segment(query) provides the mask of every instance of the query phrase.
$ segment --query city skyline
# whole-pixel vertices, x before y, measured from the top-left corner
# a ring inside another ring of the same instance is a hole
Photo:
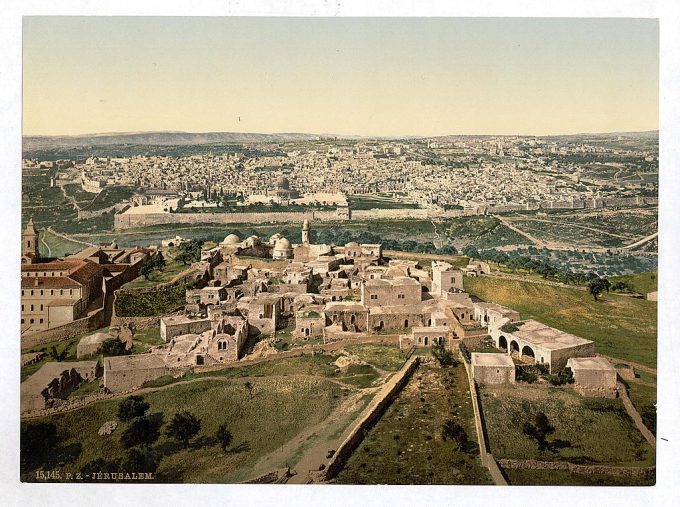
[[[24,22],[24,101],[23,134],[52,136],[127,132],[246,132],[269,133],[298,132],[344,136],[379,137],[465,135],[557,135],[658,130],[658,21],[650,19],[404,18],[237,18],[25,17]]]

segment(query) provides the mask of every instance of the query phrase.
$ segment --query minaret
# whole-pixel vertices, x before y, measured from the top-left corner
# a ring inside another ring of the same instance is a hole
[[[306,245],[310,244],[309,243],[309,233],[310,229],[309,220],[305,219],[303,223],[302,230],[302,243]]]
[[[33,221],[31,216],[25,229],[22,236],[23,245],[22,250],[22,256],[30,256],[37,260],[40,257],[38,247],[38,233],[34,225]]]

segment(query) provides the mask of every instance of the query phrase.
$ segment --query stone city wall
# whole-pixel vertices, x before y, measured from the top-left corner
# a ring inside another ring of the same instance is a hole
[[[319,211],[297,212],[286,212],[248,213],[185,213],[117,214],[114,218],[114,229],[122,229],[144,227],[153,225],[183,223],[193,224],[202,223],[227,224],[238,223],[253,223],[302,222],[306,219],[323,222],[343,220],[335,211]]]
[[[50,342],[67,340],[81,334],[98,329],[104,325],[104,309],[100,308],[90,315],[85,317],[54,328],[27,334],[21,336],[21,348],[23,349],[32,347]]]
[[[371,402],[363,416],[340,446],[327,466],[324,480],[329,480],[337,476],[352,453],[358,446],[368,432],[379,419],[396,396],[407,383],[418,366],[420,361],[417,356],[409,359],[395,375],[388,380],[381,391]]]
[[[658,197],[632,197],[628,198],[612,198],[566,201],[545,201],[532,205],[524,204],[497,206],[481,206],[459,210],[423,209],[386,209],[352,210],[349,217],[336,211],[281,212],[257,213],[180,213],[116,214],[114,218],[114,229],[138,228],[161,224],[182,223],[196,224],[201,223],[227,224],[236,223],[256,223],[301,222],[306,219],[323,222],[332,221],[390,219],[424,219],[447,218],[528,210],[549,209],[591,209],[609,207],[629,207],[651,205],[658,205]]]

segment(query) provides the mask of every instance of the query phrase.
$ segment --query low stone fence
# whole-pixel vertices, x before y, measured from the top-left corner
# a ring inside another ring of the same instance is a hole
[[[379,419],[392,401],[409,380],[420,363],[420,359],[416,356],[408,360],[399,372],[387,381],[378,395],[374,398],[363,416],[340,446],[328,464],[323,479],[327,481],[335,477],[342,469],[347,460],[358,446],[368,432]]]
[[[90,315],[63,325],[49,329],[32,333],[27,333],[21,336],[21,348],[24,349],[54,341],[58,341],[67,340],[80,334],[95,330],[103,326],[104,322],[104,308],[97,309]]]
[[[640,467],[629,467],[598,465],[583,465],[566,462],[553,462],[532,460],[497,459],[497,463],[504,469],[535,470],[561,470],[580,475],[587,475],[598,474],[614,476],[643,478],[648,479],[654,478],[656,471],[656,466]]]
[[[69,411],[81,408],[92,403],[118,397],[122,397],[135,392],[139,388],[132,388],[121,392],[111,393],[99,392],[84,396],[68,399],[54,407],[21,413],[21,420],[28,419],[38,418]],[[99,377],[96,381],[102,381]]]

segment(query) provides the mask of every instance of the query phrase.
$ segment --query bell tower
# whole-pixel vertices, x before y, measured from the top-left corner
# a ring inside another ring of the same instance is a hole
[[[22,240],[23,244],[22,249],[22,257],[30,257],[35,260],[39,259],[40,256],[38,246],[38,234],[31,217],[22,235]]]

